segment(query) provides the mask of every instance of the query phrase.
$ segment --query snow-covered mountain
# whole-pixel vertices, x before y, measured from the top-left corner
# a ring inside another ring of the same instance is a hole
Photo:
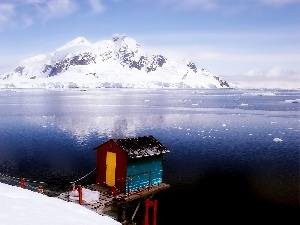
[[[105,40],[95,43],[91,43],[83,37],[79,37],[58,48],[51,53],[44,55],[40,55],[23,60],[13,71],[4,74],[0,76],[0,88],[90,88],[113,87],[142,88],[157,88],[161,87],[172,88],[229,88],[229,84],[224,80],[214,74],[203,68],[199,68],[191,61],[180,62],[167,58],[162,55],[154,55],[146,53],[137,41],[125,35],[115,35],[109,40]]]

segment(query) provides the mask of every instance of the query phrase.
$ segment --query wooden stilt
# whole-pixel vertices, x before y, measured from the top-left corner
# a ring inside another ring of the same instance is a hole
[[[145,214],[144,225],[149,225],[149,208],[152,207],[153,207],[153,212],[152,225],[156,225],[157,215],[157,200],[151,200],[147,199],[145,202]]]
[[[125,203],[119,203],[118,206],[118,221],[122,223],[126,221],[125,207]]]

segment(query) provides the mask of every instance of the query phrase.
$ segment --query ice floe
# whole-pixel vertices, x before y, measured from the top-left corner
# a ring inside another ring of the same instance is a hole
[[[274,138],[273,141],[276,142],[282,142],[283,140],[279,138]]]
[[[255,92],[251,93],[244,93],[244,95],[248,95],[263,96],[275,96],[275,93],[271,92]]]
[[[285,102],[290,103],[300,103],[300,99],[296,99],[292,100],[285,100]]]

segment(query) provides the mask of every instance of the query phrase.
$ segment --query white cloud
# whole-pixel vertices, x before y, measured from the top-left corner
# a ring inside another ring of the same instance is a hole
[[[34,23],[33,18],[27,15],[23,15],[23,18],[22,19],[24,27],[28,27],[32,25]]]
[[[5,3],[3,4],[0,3],[0,28],[10,21],[11,18],[15,16],[15,6],[12,4]]]
[[[267,72],[267,77],[274,78],[282,77],[283,78],[298,78],[298,81],[300,81],[300,73],[296,71],[290,69],[286,69],[278,66],[276,66],[272,68]],[[299,85],[300,87],[300,82]]]
[[[93,13],[101,13],[105,11],[106,7],[102,0],[87,0],[83,1],[79,0],[1,0],[0,7],[0,29],[7,27],[19,27],[20,26],[27,27],[40,21],[46,21],[51,19],[60,18],[72,14],[78,10],[86,10],[86,5],[91,6],[87,9]],[[163,0],[132,0],[127,2],[130,4],[142,4],[151,2],[151,4],[158,4],[160,8],[171,9],[178,11],[185,10],[185,11],[196,10],[202,10],[207,11],[218,10],[222,13],[226,13],[239,12],[247,10],[257,10],[257,7],[282,6],[290,4],[295,4],[299,3],[299,0],[254,0],[250,1],[238,0]],[[114,2],[119,2],[122,0],[110,0]]]
[[[0,28],[9,27],[19,27],[17,26],[27,27],[33,24],[34,22],[42,20],[46,20],[63,16],[68,15],[76,10],[76,2],[73,0],[21,0],[17,1],[13,0],[8,3],[0,4]]]
[[[243,74],[247,77],[258,77],[264,75],[264,72],[262,70],[254,69],[250,69],[252,70],[248,70]]]
[[[290,4],[298,4],[300,0],[251,0],[247,1],[243,0],[136,0],[136,2],[142,3],[146,2],[157,3],[162,7],[166,7],[174,9],[178,11],[183,10],[200,10],[209,11],[218,10],[225,14],[232,13],[242,12],[246,11],[253,10],[257,11],[258,7],[278,6],[278,7]]]
[[[89,0],[89,5],[90,3],[93,12],[98,13],[104,12],[106,8],[105,7],[100,0]]]
[[[84,5],[89,4],[89,10],[95,13],[100,13],[105,11],[105,7],[100,0],[90,0],[86,1],[76,0],[9,0],[1,0],[5,2],[0,4],[0,30],[7,27],[26,27],[30,26],[35,23],[39,22],[43,22],[54,19],[59,18],[65,17],[72,14],[78,10],[84,8]]]
[[[200,8],[204,10],[212,10],[218,8],[218,5],[216,1],[208,0],[186,0],[184,1],[180,1],[177,8],[182,9],[194,9],[196,7]]]
[[[37,4],[42,3],[46,0],[24,0],[24,3],[27,4]]]
[[[235,81],[239,85],[246,88],[248,87],[251,88],[280,88],[295,89],[300,88],[300,82],[299,84],[300,76],[300,70],[298,71],[293,70],[284,68],[277,66],[272,67],[267,70],[257,69],[251,69],[239,74],[238,76],[229,77],[229,80]]]
[[[296,3],[300,3],[299,0],[258,0],[260,1],[264,4],[269,5],[280,6],[290,4]]]
[[[181,44],[189,45],[203,41],[208,42],[208,41],[216,43],[216,41],[218,45],[222,45],[224,41],[231,41],[235,40],[239,43],[243,42],[248,43],[262,42],[269,41],[276,41],[280,42],[289,40],[290,41],[297,41],[297,45],[300,38],[300,33],[294,32],[288,32],[292,30],[287,27],[285,32],[279,32],[273,29],[261,31],[253,31],[251,32],[242,30],[238,31],[212,31],[200,32],[202,31],[184,32],[177,31],[166,33],[167,32],[153,33],[145,33],[136,35],[137,40],[143,40],[149,42],[153,42],[168,43],[168,45],[177,44],[183,43]],[[186,40],[190,40],[187,44]]]
[[[50,19],[59,17],[63,17],[72,13],[75,12],[78,7],[77,3],[75,1],[69,0],[52,0],[48,1],[44,1],[42,4],[36,4],[38,15],[40,17],[47,20]]]

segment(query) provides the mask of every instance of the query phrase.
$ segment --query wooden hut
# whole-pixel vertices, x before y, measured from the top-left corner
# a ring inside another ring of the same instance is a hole
[[[160,143],[157,139],[151,135],[149,136],[121,139],[111,139],[95,148],[94,148],[97,152],[97,161],[96,170],[97,168],[96,182],[101,185],[117,188],[122,193],[129,193],[138,189],[139,189],[162,183],[163,169],[163,154],[170,152],[167,148]]]

